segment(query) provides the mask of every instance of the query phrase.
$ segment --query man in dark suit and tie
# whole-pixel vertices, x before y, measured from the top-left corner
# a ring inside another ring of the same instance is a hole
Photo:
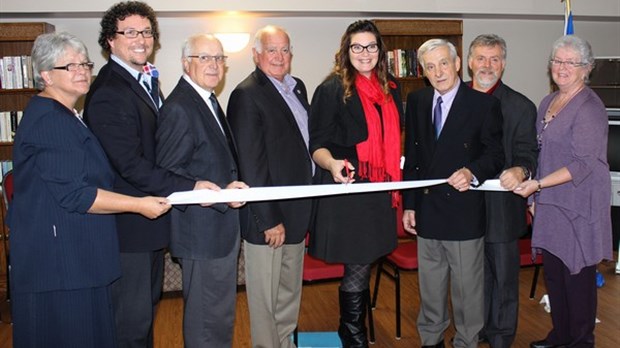
[[[312,181],[313,164],[308,151],[308,105],[306,88],[301,80],[290,75],[290,70],[292,55],[289,36],[282,27],[268,26],[257,31],[253,53],[256,69],[236,87],[229,100],[228,113],[232,129],[238,144],[241,178],[251,186],[309,185]],[[295,347],[290,337],[297,325],[301,297],[304,239],[308,229],[311,211],[311,199],[249,203],[242,213],[242,234],[244,245],[246,285],[251,325],[252,346],[279,348]]]
[[[519,276],[520,260],[518,239],[526,233],[526,199],[509,192],[486,192],[487,225],[485,237],[485,324],[480,339],[488,341],[492,348],[506,348],[511,346],[514,340],[517,328],[519,297]],[[523,180],[531,179],[535,174],[538,153],[536,138],[536,107],[529,99],[504,84],[501,79],[506,63],[506,42],[499,36],[492,34],[483,34],[475,38],[469,46],[468,63],[473,78],[469,85],[478,91],[492,95],[500,100],[503,117],[503,143],[505,154],[505,168],[499,177],[502,186],[510,191],[514,190]]]
[[[407,97],[404,179],[410,180],[448,178],[447,184],[404,192],[404,208],[403,223],[406,230],[417,235],[418,246],[420,306],[417,325],[423,347],[444,347],[444,332],[450,324],[447,295],[451,293],[456,333],[453,343],[454,347],[478,347],[478,334],[483,325],[483,305],[485,208],[484,193],[469,190],[470,185],[475,185],[495,176],[501,170],[504,160],[501,138],[502,116],[498,100],[467,87],[460,79],[458,73],[461,62],[453,44],[441,39],[431,39],[421,45],[418,51],[419,62],[432,86],[412,93]]]
[[[167,196],[173,192],[189,190],[196,188],[217,188],[209,182],[201,182],[176,174],[155,165],[155,133],[159,108],[162,102],[153,68],[147,61],[157,43],[159,35],[157,20],[153,9],[143,2],[129,1],[115,4],[102,16],[99,43],[104,51],[110,55],[109,61],[99,72],[86,97],[84,116],[85,121],[101,143],[115,172],[114,192],[139,197],[150,195]],[[152,347],[152,326],[156,306],[161,296],[164,264],[163,253],[169,242],[170,221],[168,214],[153,221],[137,214],[125,213],[116,216],[121,256],[121,278],[112,284],[112,298],[117,329],[117,336],[120,347]]]
[[[188,38],[183,45],[182,54],[183,75],[161,109],[157,134],[157,164],[187,178],[208,180],[221,187],[234,188],[245,188],[245,184],[238,182],[237,153],[226,118],[213,92],[224,76],[226,59],[221,43],[213,35],[199,34]],[[240,203],[220,204],[208,206],[192,205],[177,208],[172,210],[171,254],[179,259],[182,266],[182,278],[184,302],[183,334],[185,347],[231,347],[232,343],[235,313],[237,269],[240,235],[238,209]]]

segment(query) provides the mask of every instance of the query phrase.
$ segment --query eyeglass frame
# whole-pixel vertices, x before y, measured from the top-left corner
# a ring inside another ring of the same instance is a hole
[[[64,66],[56,66],[51,68],[54,70],[65,70],[70,72],[74,72],[79,70],[80,67],[87,71],[92,71],[94,68],[95,63],[93,62],[86,62],[82,63],[69,63]]]
[[[144,38],[150,38],[154,37],[154,33],[155,34],[153,29],[145,29],[141,31],[134,29],[127,29],[123,31],[116,31],[116,34],[120,34],[126,36],[124,37],[132,39],[137,38],[140,34]],[[135,33],[135,37],[133,34],[130,33]]]
[[[370,54],[379,52],[380,48],[379,43],[371,43],[365,46],[355,43],[357,44],[353,44],[349,45],[349,48],[353,54],[362,54],[365,49]],[[362,48],[357,53],[353,47],[357,47]],[[371,51],[370,49],[371,46],[375,46],[377,50]]]
[[[562,65],[566,68],[572,69],[573,68],[582,67],[587,65],[589,63],[585,62],[584,62],[563,61],[553,58],[549,62],[551,66],[561,67]]]
[[[215,62],[218,64],[224,64],[229,56],[223,55],[218,55],[214,56],[208,55],[189,55],[185,57],[188,58],[198,58],[201,64],[205,64],[211,62]]]

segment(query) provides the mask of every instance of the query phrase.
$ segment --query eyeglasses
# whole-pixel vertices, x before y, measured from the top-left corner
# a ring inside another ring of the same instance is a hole
[[[121,34],[128,38],[137,38],[139,34],[142,34],[143,38],[150,38],[154,36],[154,31],[151,29],[146,29],[141,31],[134,29],[127,29],[123,31],[116,31],[117,34]]]
[[[358,44],[353,44],[349,46],[351,51],[352,52],[356,54],[361,54],[365,49],[369,53],[374,53],[378,52],[380,46],[376,43],[372,43],[365,46]]]
[[[213,56],[207,55],[188,55],[187,58],[198,58],[200,62],[200,63],[204,64],[210,62],[215,62],[218,64],[224,64],[226,60],[229,57],[222,55]]]
[[[585,66],[588,63],[579,62],[567,61],[563,61],[555,59],[551,59],[553,60],[550,60],[551,65],[558,67],[560,67],[563,65],[568,69]]]
[[[54,67],[51,69],[60,70],[64,70],[72,72],[78,71],[81,68],[88,71],[92,70],[94,67],[94,62],[86,62],[84,63],[69,63],[64,66],[60,66]]]

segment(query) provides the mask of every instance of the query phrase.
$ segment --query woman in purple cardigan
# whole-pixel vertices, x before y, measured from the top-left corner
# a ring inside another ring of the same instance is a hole
[[[552,77],[559,90],[545,97],[539,106],[537,123],[538,141],[540,153],[537,178],[522,183],[514,192],[526,198],[534,193],[530,200],[536,213],[533,225],[533,247],[542,250],[545,270],[545,281],[552,309],[551,315],[553,327],[545,339],[530,343],[531,348],[558,347],[594,347],[594,332],[597,302],[596,281],[596,266],[602,259],[612,259],[612,239],[610,209],[611,184],[607,159],[607,142],[608,124],[606,110],[601,100],[586,84],[594,62],[593,54],[589,43],[572,35],[559,38],[553,46],[549,65]]]

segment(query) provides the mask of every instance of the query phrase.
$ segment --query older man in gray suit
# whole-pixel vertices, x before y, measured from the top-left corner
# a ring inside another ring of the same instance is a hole
[[[157,164],[180,175],[193,179],[208,180],[220,187],[228,184],[227,188],[246,188],[245,184],[237,181],[238,174],[235,144],[224,114],[215,97],[214,90],[224,76],[225,62],[222,45],[213,35],[193,35],[183,44],[182,61],[184,74],[161,110],[157,135]],[[181,260],[184,307],[183,331],[185,347],[232,347],[236,297],[237,258],[239,251],[240,235],[238,210],[230,208],[240,208],[241,202],[207,206],[193,205],[180,207],[172,212],[171,254]]]

